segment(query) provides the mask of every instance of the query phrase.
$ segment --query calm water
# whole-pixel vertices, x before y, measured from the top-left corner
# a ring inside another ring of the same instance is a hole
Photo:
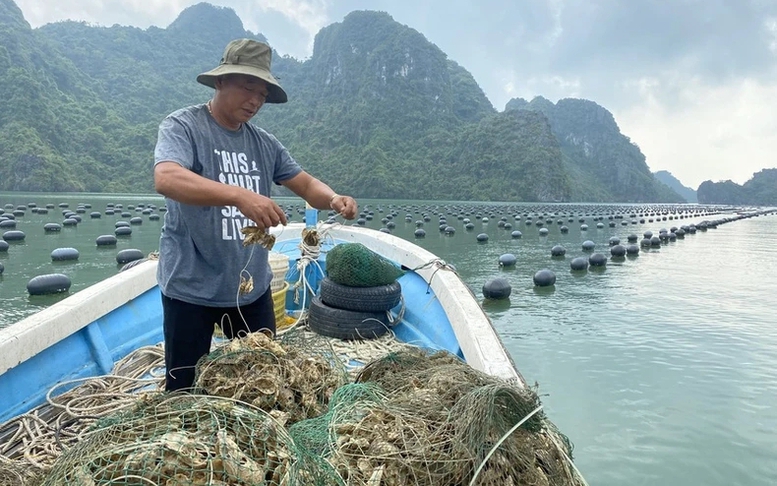
[[[626,236],[721,217],[715,216],[632,225],[598,229],[592,218],[585,218],[590,230],[581,232],[577,214],[564,236],[554,222],[547,237],[539,236],[538,227],[513,220],[513,213],[493,204],[488,224],[473,220],[476,228],[466,232],[461,221],[448,214],[448,221],[456,230],[455,236],[442,236],[437,229],[439,216],[430,213],[426,239],[413,239],[414,223],[404,221],[410,205],[443,210],[443,203],[397,202],[396,235],[413,240],[453,264],[478,296],[485,281],[496,276],[506,277],[514,287],[509,302],[484,304],[522,373],[529,383],[537,382],[549,417],[574,441],[576,462],[591,485],[777,485],[777,321],[774,300],[777,287],[777,215],[735,221],[679,240],[620,263],[609,262],[606,270],[571,274],[568,261],[583,254],[580,243],[590,238],[606,254],[610,236],[618,236],[625,244]],[[163,205],[158,196],[0,194],[0,205],[68,203],[73,211],[79,203],[91,204],[77,228],[63,228],[60,234],[44,234],[43,223],[63,221],[58,207],[43,216],[27,211],[17,224],[28,236],[23,244],[12,244],[8,254],[0,254],[6,272],[0,277],[0,327],[8,325],[58,299],[50,297],[28,298],[25,285],[30,278],[43,273],[65,273],[73,279],[71,294],[117,271],[116,253],[123,248],[137,248],[146,253],[157,249],[161,222],[147,219],[113,249],[97,249],[95,237],[112,233],[119,215],[90,219],[90,211],[103,211],[107,203]],[[553,290],[536,291],[531,276],[542,267],[554,270],[559,278]],[[58,247],[76,247],[81,255],[77,263],[51,263],[50,252]],[[378,229],[390,201],[361,201],[376,212],[369,226]],[[500,270],[496,262],[503,253],[515,253],[519,264],[512,270]],[[503,214],[524,237],[516,240],[496,223]],[[550,248],[557,243],[567,247],[566,258],[551,259]],[[474,236],[484,231],[491,237],[487,244],[478,244]],[[300,207],[298,201],[286,200],[287,206]],[[413,222],[422,217],[412,211]]]

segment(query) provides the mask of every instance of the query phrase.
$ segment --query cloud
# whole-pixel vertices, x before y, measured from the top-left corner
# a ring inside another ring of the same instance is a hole
[[[745,80],[725,85],[710,85],[699,77],[689,79],[675,79],[669,82],[683,84],[668,88],[679,92],[680,106],[671,107],[662,102],[659,94],[664,87],[663,82],[655,79],[640,79],[632,81],[639,89],[640,101],[629,108],[615,111],[615,115],[623,132],[640,146],[652,170],[667,169],[685,184],[695,189],[703,181],[709,179],[716,181],[730,179],[741,184],[762,168],[777,166],[774,156],[777,151],[777,119],[768,100],[777,99],[777,84],[766,84],[756,80]]]

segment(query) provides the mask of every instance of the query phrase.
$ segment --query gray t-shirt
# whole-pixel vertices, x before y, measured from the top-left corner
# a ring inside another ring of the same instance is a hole
[[[166,197],[166,212],[160,240],[160,254],[157,277],[162,293],[166,296],[194,304],[216,307],[232,307],[253,302],[268,290],[272,276],[268,261],[268,251],[259,245],[243,246],[241,228],[252,224],[235,206],[199,206],[184,204]],[[242,187],[269,197],[272,182],[277,184],[298,174],[303,170],[274,136],[250,123],[244,123],[238,131],[230,131],[218,125],[203,104],[178,110],[166,117],[160,124],[155,152],[155,165],[163,161],[172,161],[208,179]],[[241,277],[253,277],[254,290],[246,295],[237,295]]]

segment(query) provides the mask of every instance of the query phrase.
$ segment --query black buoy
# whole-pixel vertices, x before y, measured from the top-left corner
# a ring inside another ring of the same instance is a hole
[[[572,259],[570,263],[570,268],[574,271],[587,270],[588,266],[588,260],[583,257],[577,257]]]
[[[2,253],[7,252],[10,246],[8,242],[2,239],[0,239],[0,253]]]
[[[114,232],[116,236],[128,236],[132,234],[132,228],[128,226],[120,226],[116,228],[115,228]]]
[[[417,238],[424,238],[426,235],[426,233],[424,229],[422,228],[417,228],[414,232],[414,236]]]
[[[117,238],[113,235],[101,235],[96,238],[96,246],[113,246],[117,244]]]
[[[67,261],[78,260],[79,256],[79,251],[74,248],[68,247],[66,248],[58,248],[52,251],[50,256],[51,256],[52,261]]]
[[[500,256],[498,260],[499,266],[508,267],[516,266],[517,259],[515,255],[510,253],[507,253]]]
[[[11,230],[3,233],[3,240],[8,241],[23,241],[26,236],[24,232],[20,230]]]
[[[556,245],[551,248],[551,256],[556,257],[561,257],[565,255],[566,251],[566,250],[563,246],[559,245]]]
[[[4,271],[4,266],[2,262],[0,262],[0,275],[2,275]]]
[[[620,239],[617,237],[614,236],[609,239],[609,245],[611,246],[615,246],[620,244]]]
[[[637,243],[638,239],[639,239],[638,235],[634,234],[630,234],[627,238],[628,242],[631,243]]]
[[[540,228],[539,233],[540,236],[547,236],[549,232],[549,230],[548,229],[543,227],[544,228]]]
[[[125,249],[118,252],[116,256],[116,260],[118,264],[123,264],[140,259],[145,257],[142,251],[138,249]]]
[[[520,239],[522,236],[522,232],[518,230],[515,230],[511,232],[511,237],[515,239]]]
[[[582,250],[585,251],[593,251],[595,248],[595,244],[592,240],[587,240],[582,243]]]
[[[70,289],[72,283],[69,277],[63,274],[47,274],[45,275],[40,275],[33,278],[28,282],[27,287],[28,293],[31,295],[45,295],[66,292]]]
[[[631,244],[626,247],[626,251],[627,255],[631,256],[635,256],[639,254],[640,250],[639,246],[635,244]]]
[[[651,236],[649,242],[650,240],[650,246],[655,247],[660,247],[661,245],[661,240],[659,236]]]
[[[612,246],[610,250],[612,258],[613,257],[620,258],[620,257],[624,257],[626,254],[626,249],[623,245],[617,244],[613,246]]]
[[[481,233],[476,236],[477,241],[483,243],[483,242],[487,242],[489,238],[487,234],[485,233]]]
[[[49,233],[53,233],[60,232],[62,227],[59,223],[55,223],[51,222],[52,223],[48,223],[44,224],[44,232]]]
[[[556,281],[556,276],[554,272],[548,269],[542,269],[535,273],[533,280],[535,286],[542,287],[546,287],[553,286]]]
[[[593,267],[602,267],[606,265],[607,261],[606,256],[600,253],[593,253],[589,258],[589,265]]]
[[[497,277],[487,281],[483,286],[482,291],[485,298],[490,299],[499,300],[508,298],[511,293],[511,286],[507,279],[501,277]]]

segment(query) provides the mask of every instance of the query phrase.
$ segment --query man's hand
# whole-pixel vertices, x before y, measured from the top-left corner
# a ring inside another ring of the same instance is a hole
[[[332,209],[344,217],[349,220],[354,220],[358,212],[358,205],[353,197],[342,195],[335,195],[332,199],[330,203]]]
[[[240,201],[237,207],[245,217],[255,222],[257,227],[261,230],[266,230],[274,226],[281,224],[286,225],[287,223],[286,215],[279,205],[269,198],[246,190],[245,195],[241,197]]]

